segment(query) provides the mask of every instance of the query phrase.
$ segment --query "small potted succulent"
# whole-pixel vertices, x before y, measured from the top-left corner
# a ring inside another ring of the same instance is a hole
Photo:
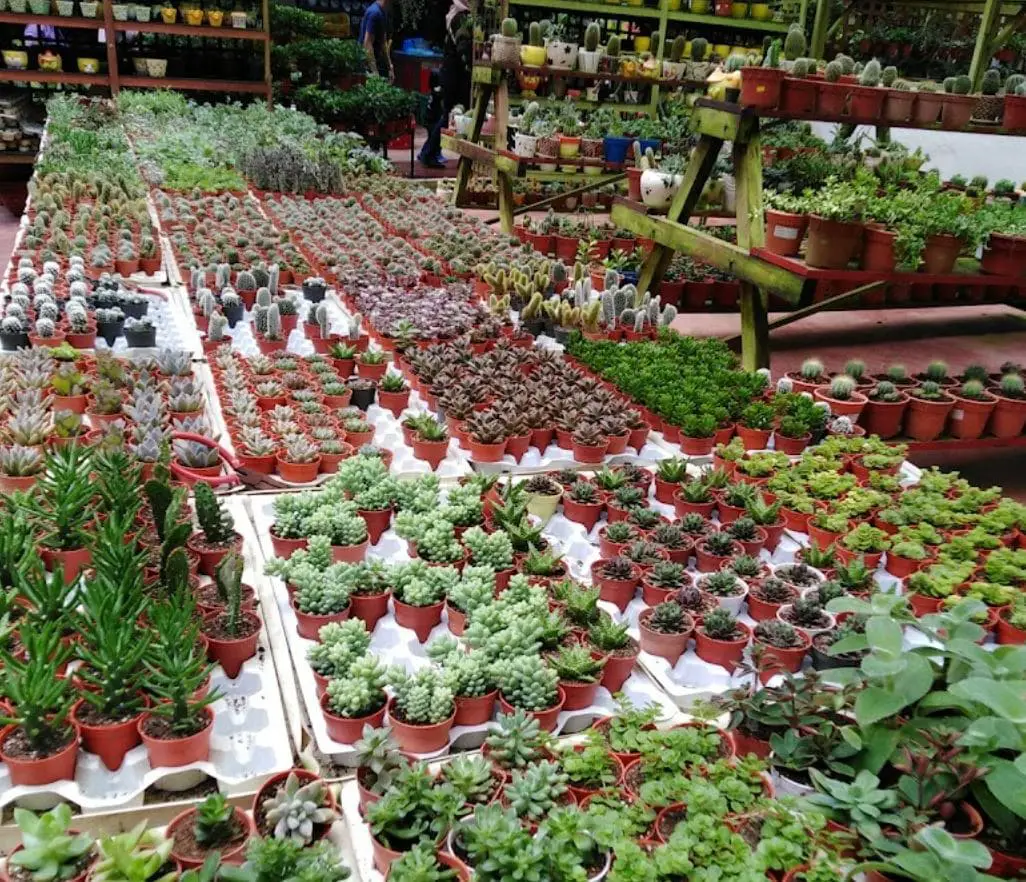
[[[757,623],[752,633],[754,646],[757,650],[756,662],[759,669],[759,678],[765,684],[775,675],[783,671],[794,673],[798,671],[811,644],[811,638],[785,621],[776,620]]]
[[[390,680],[394,695],[388,701],[388,719],[394,735],[401,748],[410,753],[423,754],[438,751],[448,743],[449,733],[454,723],[456,709],[452,690],[444,683],[441,670],[431,667],[424,667],[412,674],[397,669]]]
[[[254,830],[253,820],[242,808],[233,808],[222,794],[216,793],[207,797],[198,807],[189,809],[176,816],[168,825],[166,834],[172,844],[171,855],[185,870],[202,866],[212,852],[218,852],[225,863],[240,862],[248,841]]]
[[[639,615],[640,642],[642,651],[665,658],[671,666],[675,665],[685,650],[694,629],[694,619],[675,601],[667,601],[644,611]]]
[[[540,726],[547,731],[552,731],[556,726],[558,715],[563,708],[565,693],[559,683],[559,674],[538,656],[515,656],[501,662],[496,671],[500,690],[499,703],[503,712],[509,715],[518,709],[537,719]]]
[[[722,667],[731,673],[740,664],[743,653],[749,642],[751,632],[747,626],[737,621],[735,616],[727,609],[720,608],[709,612],[695,629],[696,653],[701,660]]]
[[[387,698],[384,688],[388,676],[384,667],[373,655],[366,655],[355,660],[345,676],[330,679],[320,701],[328,732],[334,740],[344,744],[353,744],[360,738],[366,726],[380,727],[385,718]]]

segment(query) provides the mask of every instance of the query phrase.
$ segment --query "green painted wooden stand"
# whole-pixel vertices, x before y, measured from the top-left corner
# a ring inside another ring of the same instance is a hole
[[[685,253],[706,264],[731,273],[741,280],[742,356],[743,367],[750,370],[769,366],[769,331],[767,299],[771,292],[794,306],[801,301],[805,285],[798,275],[753,256],[749,249],[764,245],[764,219],[762,199],[762,165],[758,115],[735,105],[701,99],[697,102],[694,120],[701,137],[689,161],[682,184],[664,218],[647,216],[624,204],[615,204],[611,215],[614,223],[656,243],[641,269],[638,285],[641,292],[657,288],[675,252]],[[687,225],[725,142],[732,142],[736,188],[737,245],[729,243]]]

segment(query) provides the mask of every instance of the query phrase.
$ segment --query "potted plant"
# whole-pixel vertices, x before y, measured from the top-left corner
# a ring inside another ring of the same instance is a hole
[[[88,878],[97,882],[124,882],[135,879],[142,879],[148,882],[172,882],[179,876],[177,862],[171,856],[172,842],[154,829],[148,829],[144,819],[128,832],[100,838],[97,842],[98,856],[91,869]]]
[[[844,563],[848,563],[856,557],[861,556],[868,568],[872,570],[879,566],[883,553],[889,549],[891,544],[887,534],[882,530],[865,523],[861,523],[852,530],[844,534],[835,548],[838,560]]]
[[[565,646],[549,658],[549,663],[557,673],[564,696],[563,710],[569,711],[582,709],[593,705],[605,663],[605,657],[582,646]]]
[[[725,608],[718,608],[707,613],[695,629],[696,653],[703,661],[722,667],[732,673],[740,663],[744,650],[750,640],[750,631],[747,626],[738,622],[733,614]]]
[[[753,643],[759,650],[757,661],[760,679],[764,684],[780,672],[797,672],[811,644],[810,637],[783,620],[758,622],[752,632]]]
[[[5,694],[14,708],[2,717],[6,727],[0,735],[0,754],[7,767],[12,784],[37,786],[74,778],[79,746],[79,733],[69,714],[74,701],[70,681],[57,675],[71,656],[71,648],[61,640],[59,628],[55,623],[39,623],[34,626],[19,628],[19,637],[25,655],[12,653],[9,646],[2,651],[5,668]]]
[[[745,553],[744,547],[728,533],[722,532],[714,532],[697,541],[695,547],[698,571],[704,573],[713,573],[722,569],[723,565],[735,556]]]
[[[218,595],[223,606],[221,611],[209,614],[202,623],[201,630],[208,642],[210,656],[220,664],[226,676],[230,679],[237,678],[244,663],[256,653],[262,623],[256,612],[243,610],[242,606],[243,598],[242,584],[243,564],[241,557],[235,552],[231,552],[219,563],[215,577]]]
[[[93,841],[89,835],[71,830],[72,813],[70,807],[64,802],[39,816],[24,808],[14,808],[14,820],[21,833],[22,842],[9,853],[7,860],[7,876],[12,879],[26,879],[42,882],[48,877],[78,882],[83,882],[94,859],[92,851]]]
[[[225,863],[240,861],[248,841],[254,830],[253,820],[242,808],[233,808],[222,794],[216,793],[207,797],[198,807],[189,809],[176,816],[168,825],[166,834],[172,843],[171,857],[186,869],[198,868],[203,865],[211,853],[217,852]]]
[[[434,752],[446,745],[455,717],[455,706],[452,690],[443,684],[441,672],[435,668],[427,667],[410,674],[404,671],[395,671],[391,680],[393,694],[387,705],[389,722],[400,747],[412,753],[421,754]]]
[[[625,557],[617,557],[612,559],[595,561],[592,565],[591,571],[593,583],[598,586],[601,598],[616,605],[621,611],[625,610],[631,600],[641,579],[641,570],[632,561]]]
[[[597,522],[605,506],[604,502],[597,487],[593,484],[585,480],[577,480],[562,494],[563,513],[567,519],[581,524],[589,533]]]
[[[363,732],[365,726],[379,727],[385,718],[387,697],[383,688],[387,678],[385,669],[374,655],[365,655],[354,660],[347,674],[330,680],[320,702],[329,734],[335,740],[344,744],[354,744]]]
[[[618,624],[607,618],[601,618],[589,627],[587,639],[590,646],[597,652],[605,655],[605,663],[602,669],[601,685],[614,695],[619,692],[632,673],[639,651],[639,644],[630,636],[626,625]]]
[[[291,483],[309,483],[315,479],[320,468],[321,458],[319,447],[302,435],[293,435],[284,440],[284,449],[279,449],[275,456],[278,474],[282,479]]]
[[[93,554],[87,544],[87,526],[94,516],[92,501],[94,490],[91,479],[92,457],[88,449],[72,444],[55,449],[47,456],[45,470],[35,483],[35,493],[25,501],[28,509],[42,528],[40,557],[51,570],[58,568],[69,578],[73,578],[90,563]]]
[[[937,382],[930,380],[922,381],[918,388],[912,389],[905,422],[905,432],[911,438],[917,441],[932,441],[943,432],[948,416],[955,404],[954,398],[947,394]]]
[[[997,404],[997,398],[985,389],[981,380],[971,379],[965,382],[959,390],[951,393],[956,402],[949,415],[948,429],[953,437],[964,439],[975,439],[980,437]]]
[[[782,605],[776,614],[778,619],[791,625],[796,629],[814,637],[821,633],[833,630],[836,625],[836,621],[832,615],[823,609],[818,598],[813,596],[807,596],[795,600],[793,603]]]
[[[641,650],[666,659],[673,668],[685,650],[694,628],[694,620],[676,601],[667,601],[653,608],[644,610],[639,617]]]
[[[797,589],[777,576],[772,576],[764,580],[751,584],[747,603],[749,614],[756,622],[775,619],[778,611],[783,605],[793,603],[798,597]]]
[[[503,712],[508,714],[517,709],[526,711],[529,715],[536,718],[543,729],[550,732],[555,728],[559,713],[563,708],[565,693],[559,685],[559,674],[536,656],[519,656],[503,661],[496,671],[500,691],[499,703]]]
[[[1023,426],[1026,425],[1026,383],[1019,373],[1010,372],[1002,376],[997,387],[992,390],[996,400],[988,428],[989,433],[998,438],[1007,438],[1016,437],[1022,433]]]

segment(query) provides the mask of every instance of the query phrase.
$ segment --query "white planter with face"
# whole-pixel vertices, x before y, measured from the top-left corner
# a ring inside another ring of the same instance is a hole
[[[532,135],[517,132],[514,137],[514,153],[518,156],[530,158],[535,156],[537,145],[537,137]]]

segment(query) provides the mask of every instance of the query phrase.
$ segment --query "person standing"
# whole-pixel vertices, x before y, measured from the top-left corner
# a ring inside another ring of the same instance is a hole
[[[394,80],[394,72],[390,52],[390,32],[388,11],[392,0],[375,0],[368,7],[361,21],[359,40],[366,53],[369,72],[374,75],[388,78],[390,82]]]
[[[441,131],[447,124],[451,112],[456,105],[468,106],[470,97],[471,65],[473,42],[473,25],[465,0],[452,0],[446,19],[446,33],[444,42],[441,81],[442,111],[432,125],[428,138],[420,151],[418,159],[422,165],[435,168],[444,168],[446,164],[441,151]]]

